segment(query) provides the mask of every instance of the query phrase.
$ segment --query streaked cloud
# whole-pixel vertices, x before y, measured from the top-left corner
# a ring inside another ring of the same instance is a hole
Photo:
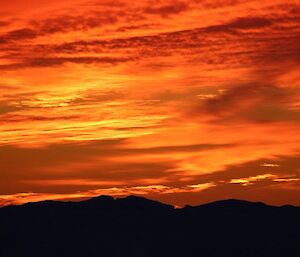
[[[178,188],[174,187],[170,187],[162,185],[149,185],[145,186],[125,187],[117,187],[102,189],[93,190],[80,192],[69,194],[53,194],[31,193],[22,193],[6,195],[0,195],[0,206],[12,205],[16,205],[23,204],[29,202],[33,202],[49,200],[78,200],[87,198],[94,197],[101,195],[108,195],[121,197],[123,196],[135,194],[136,195],[161,194],[168,194],[194,192],[199,192],[207,189],[215,185],[212,183],[208,183],[204,184],[192,185],[187,185],[183,187]]]
[[[4,204],[43,199],[69,199],[83,198],[103,193],[115,195],[141,194],[178,205],[191,204],[232,197],[264,201],[274,204],[291,203],[300,204],[294,196],[299,192],[300,95],[299,58],[300,20],[298,3],[280,0],[268,1],[233,1],[229,0],[205,1],[183,0],[173,1],[165,0],[153,2],[145,0],[132,2],[127,0],[71,0],[61,1],[15,0],[1,3],[0,38],[0,192]]]
[[[267,179],[272,179],[276,178],[276,176],[271,174],[261,174],[263,175],[259,175],[251,177],[235,179],[230,180],[229,183],[236,184],[242,184],[244,186],[251,185],[252,183]]]
[[[260,165],[263,167],[272,167],[270,168],[275,167],[280,167],[280,165],[279,164],[269,163],[264,163]]]

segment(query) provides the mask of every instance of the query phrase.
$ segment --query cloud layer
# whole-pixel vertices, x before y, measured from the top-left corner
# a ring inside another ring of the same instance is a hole
[[[174,1],[164,0],[153,2],[146,0],[133,2],[125,0],[112,1],[80,0],[55,1],[15,0],[1,4],[0,42],[0,205],[46,199],[78,199],[105,193],[114,195],[145,194],[153,198],[178,205],[193,204],[231,197],[263,201],[274,204],[300,203],[294,196],[299,193],[300,117],[300,85],[299,66],[300,16],[298,3],[279,0],[270,1],[206,1],[186,0]]]

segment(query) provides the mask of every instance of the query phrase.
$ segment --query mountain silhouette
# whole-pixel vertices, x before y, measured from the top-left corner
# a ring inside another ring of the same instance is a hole
[[[46,201],[18,206],[11,206],[0,208],[0,257],[178,257],[300,257],[300,208],[292,206],[275,207],[264,204],[231,199],[211,203],[193,207],[189,206],[176,210],[173,206],[135,196],[116,199],[109,196],[101,196],[80,202],[68,202]]]

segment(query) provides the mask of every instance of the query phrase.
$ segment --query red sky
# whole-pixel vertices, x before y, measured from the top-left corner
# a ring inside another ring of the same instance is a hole
[[[175,205],[196,204],[227,198],[238,198],[276,204],[300,204],[300,5],[300,1],[190,0],[167,1],[91,0],[18,0],[0,1],[0,205],[50,199],[78,199],[104,194],[119,196],[138,194]]]

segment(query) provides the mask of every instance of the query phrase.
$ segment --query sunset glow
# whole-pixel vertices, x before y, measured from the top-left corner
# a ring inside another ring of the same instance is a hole
[[[228,198],[262,201],[275,205],[290,204],[300,205],[300,2],[296,0],[287,1],[279,0],[266,1],[222,0],[207,1],[191,0],[162,0],[158,1],[102,0],[13,0],[1,3],[0,10],[0,205],[16,204],[50,199],[75,200],[105,194],[114,196],[141,195],[178,206],[203,203]]]

